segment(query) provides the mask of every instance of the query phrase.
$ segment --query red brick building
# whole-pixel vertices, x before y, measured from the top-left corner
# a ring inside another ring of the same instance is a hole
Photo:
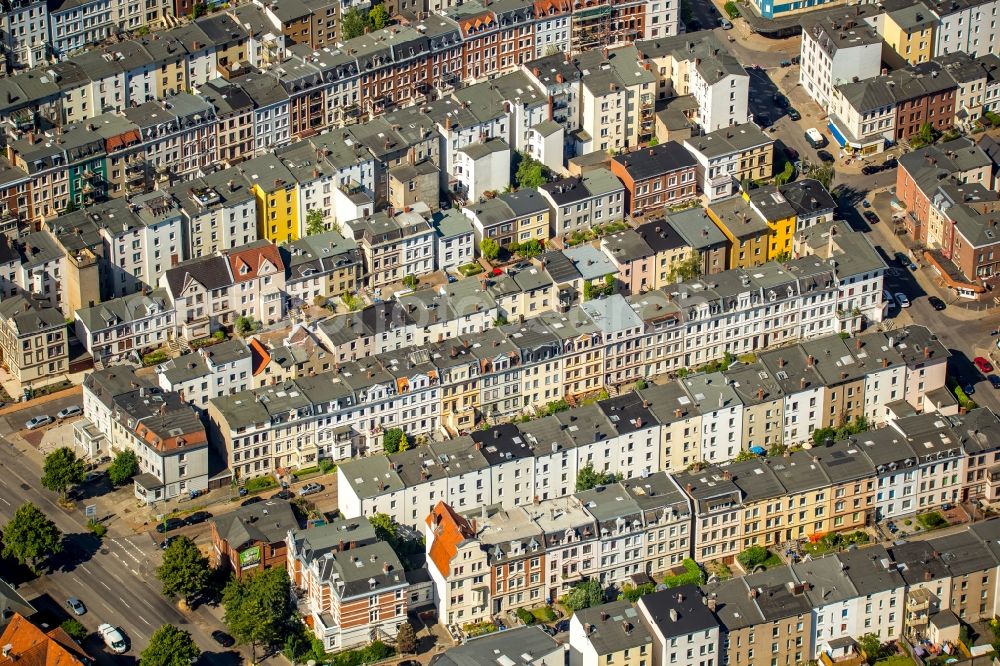
[[[653,147],[614,157],[611,161],[611,170],[626,186],[626,209],[630,216],[657,210],[689,200],[697,195],[697,160],[679,144],[671,140]]]
[[[900,69],[888,76],[887,82],[896,100],[896,141],[903,141],[920,132],[921,128],[926,124],[930,124],[934,129],[943,132],[954,125],[957,85],[951,77],[939,75],[937,71],[923,71],[919,69]]]
[[[232,570],[236,577],[267,568],[287,566],[286,538],[289,532],[298,529],[297,521],[289,503],[283,500],[273,499],[242,507],[217,517],[210,522],[215,564]]]

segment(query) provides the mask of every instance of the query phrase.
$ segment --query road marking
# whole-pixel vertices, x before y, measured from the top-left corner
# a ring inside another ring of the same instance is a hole
[[[143,616],[139,615],[136,616],[148,626],[151,626],[150,622],[147,621]]]
[[[98,582],[110,591],[111,589],[103,580],[99,580]]]
[[[10,502],[5,499],[1,497],[0,496],[0,501],[2,501],[5,505],[9,507],[11,506]]]
[[[119,597],[119,599],[123,605],[124,605],[128,608],[132,608],[131,607],[122,597]]]
[[[92,575],[92,572],[88,569],[86,565],[82,564],[81,563],[81,567],[88,575]]]
[[[155,609],[145,598],[141,597],[140,596],[139,600],[148,607],[152,610],[156,610]]]

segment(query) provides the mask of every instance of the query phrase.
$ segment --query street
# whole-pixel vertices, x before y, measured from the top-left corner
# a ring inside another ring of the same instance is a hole
[[[107,535],[102,542],[87,531],[82,510],[67,511],[58,504],[54,494],[41,488],[38,468],[8,442],[4,441],[0,446],[0,472],[5,482],[0,485],[0,521],[7,522],[20,504],[30,500],[47,514],[64,534],[64,552],[52,561],[52,570],[20,586],[18,590],[29,599],[41,594],[43,600],[35,602],[41,608],[52,613],[59,622],[69,616],[64,600],[75,596],[86,605],[88,612],[77,619],[90,631],[94,631],[99,623],[108,622],[120,627],[130,643],[129,655],[136,659],[154,630],[165,623],[188,630],[204,653],[199,664],[239,663],[238,654],[225,655],[211,639],[212,619],[205,609],[197,609],[191,617],[180,612],[172,603],[161,596],[154,572],[161,559],[160,552],[149,533],[127,537]],[[101,640],[93,638],[86,646],[99,663],[122,664],[122,659],[105,650]]]

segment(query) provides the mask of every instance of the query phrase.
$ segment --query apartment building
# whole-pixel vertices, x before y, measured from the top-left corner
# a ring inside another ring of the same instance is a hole
[[[552,214],[552,234],[557,237],[569,237],[575,232],[584,232],[596,226],[622,221],[625,213],[624,203],[625,187],[611,171],[605,168],[598,168],[586,172],[582,176],[561,179],[544,184],[539,189],[539,194],[547,201]]]
[[[570,621],[570,648],[581,656],[580,663],[584,666],[596,666],[600,664],[618,664],[651,663],[654,649],[653,639],[645,624],[638,619],[638,613],[632,603],[626,600],[620,600],[585,609],[574,613]]]
[[[410,586],[401,562],[388,544],[377,540],[374,531],[366,520],[343,520],[304,531],[291,528],[286,538],[287,565],[295,588],[304,592],[300,607],[308,611],[314,636],[322,641],[326,650],[338,651],[368,644],[373,635],[389,638],[396,636],[399,625],[406,621]]]
[[[887,46],[912,65],[928,62],[936,55],[933,50],[935,41],[934,33],[939,23],[938,17],[925,3],[919,2],[909,6],[899,7],[885,13],[882,19],[879,31]]]
[[[715,666],[721,662],[720,646],[720,626],[714,615],[717,606],[704,596],[701,590],[693,585],[682,585],[672,589],[660,591],[641,597],[635,607],[655,638],[652,647],[653,657],[649,664],[672,664],[687,659],[708,666]]]
[[[93,357],[96,363],[109,364],[135,360],[147,350],[159,348],[171,338],[176,327],[175,312],[166,292],[160,288],[104,301],[96,306],[76,310],[74,325],[76,337]]]
[[[3,3],[3,11],[0,17],[0,34],[5,35],[0,42],[0,50],[3,54],[7,71],[38,66],[46,62],[46,43],[49,38],[49,19],[47,2],[39,0],[9,0]]]
[[[405,275],[421,275],[433,270],[435,261],[435,236],[433,228],[424,218],[415,213],[404,213],[392,218],[386,212],[379,212],[367,217],[345,222],[345,231],[352,234],[364,258],[366,280],[373,289],[401,281]]]
[[[250,184],[237,169],[225,169],[177,185],[169,190],[177,202],[185,219],[187,255],[192,258],[199,258],[248,244],[257,239],[257,201],[250,189]]]
[[[473,221],[477,245],[485,238],[493,239],[502,246],[507,246],[514,241],[521,244],[534,240],[543,242],[550,238],[550,211],[547,201],[535,188],[523,188],[515,192],[502,194],[497,197],[471,207],[462,208],[462,212]]]
[[[881,70],[881,56],[882,40],[873,28],[863,20],[840,17],[811,17],[804,20],[800,56],[800,82],[811,97],[824,109],[831,110],[835,87],[842,84],[878,76]]]
[[[729,197],[738,193],[742,183],[769,179],[774,169],[774,140],[767,136],[754,123],[745,123],[732,127],[722,128],[701,136],[685,140],[684,147],[693,154],[697,161],[701,191],[712,201]]]
[[[697,160],[678,143],[670,141],[654,147],[633,152],[626,155],[612,157],[610,171],[624,183],[626,191],[626,209],[629,215],[649,214],[684,202],[697,195]]]
[[[209,399],[249,390],[252,378],[252,353],[243,340],[231,339],[167,361],[155,367],[158,385],[164,390],[178,393],[186,401],[202,412],[207,408]]]
[[[67,330],[63,314],[57,309],[29,294],[18,294],[0,302],[0,360],[11,374],[19,389],[30,395],[31,389],[58,381],[69,370]]]
[[[286,500],[272,499],[241,507],[209,520],[213,549],[213,565],[229,571],[237,578],[271,568],[286,568],[288,564],[288,544],[286,540],[291,533],[298,528],[297,520],[290,504]]]

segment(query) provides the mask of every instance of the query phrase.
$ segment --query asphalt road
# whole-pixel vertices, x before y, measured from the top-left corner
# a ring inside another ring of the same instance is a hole
[[[53,612],[58,606],[65,614],[55,617],[59,622],[70,616],[64,601],[71,596],[81,599],[89,611],[77,619],[89,630],[94,631],[99,623],[108,622],[121,628],[130,644],[126,657],[111,655],[99,641],[88,641],[87,648],[99,663],[120,664],[129,656],[135,661],[155,630],[165,623],[188,630],[204,652],[200,664],[238,663],[237,655],[223,654],[210,637],[212,627],[194,623],[161,595],[153,573],[160,560],[160,552],[148,534],[124,538],[106,536],[102,543],[87,531],[82,511],[67,511],[57,504],[55,494],[40,487],[36,466],[5,440],[0,446],[0,475],[5,480],[0,485],[0,522],[9,520],[18,506],[27,501],[33,502],[53,520],[65,536],[64,552],[54,559],[51,570],[21,586],[21,590],[29,599],[41,594],[40,605]]]

